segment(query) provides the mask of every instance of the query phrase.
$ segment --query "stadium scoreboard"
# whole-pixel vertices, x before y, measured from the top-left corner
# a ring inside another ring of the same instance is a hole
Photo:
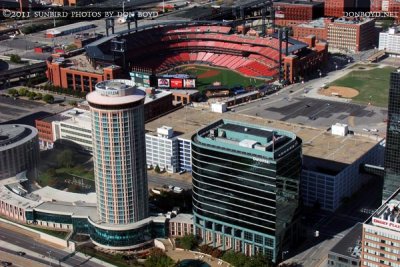
[[[136,85],[141,86],[147,87],[151,87],[150,76],[152,76],[148,73],[136,71],[132,71],[131,73],[130,71],[130,76],[132,81],[134,81]]]

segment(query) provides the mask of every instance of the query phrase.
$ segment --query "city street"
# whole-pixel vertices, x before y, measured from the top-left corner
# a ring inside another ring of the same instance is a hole
[[[189,182],[182,180],[174,178],[169,177],[165,175],[160,175],[150,174],[148,171],[148,179],[149,187],[156,187],[160,188],[164,185],[171,185],[180,187],[183,189],[190,189],[193,187],[192,186],[191,182]]]
[[[95,263],[88,258],[83,258],[73,253],[72,254],[68,252],[48,245],[41,241],[26,235],[19,233],[16,227],[16,231],[8,229],[10,227],[4,227],[4,223],[0,223],[0,238],[1,242],[5,242],[22,248],[29,251],[36,253],[35,257],[31,256],[35,254],[27,255],[26,257],[45,264],[51,266],[49,259],[50,257],[53,263],[56,262],[60,262],[61,266],[79,266],[100,267],[105,265],[103,264]],[[11,253],[16,250],[6,249],[7,246],[1,245],[2,250]]]
[[[288,258],[285,259],[285,262],[298,262],[304,267],[326,267],[327,257],[328,252],[346,235],[355,224],[366,220],[370,215],[369,211],[373,211],[381,205],[381,196],[382,180],[374,176],[369,183],[363,186],[355,196],[346,204],[341,206],[337,211],[333,213],[322,211],[314,211],[311,209],[307,210],[305,216],[307,224],[307,240],[300,246],[289,253]],[[319,237],[313,236],[318,229]]]

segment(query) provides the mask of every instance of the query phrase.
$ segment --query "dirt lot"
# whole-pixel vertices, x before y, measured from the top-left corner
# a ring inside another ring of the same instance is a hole
[[[326,89],[321,89],[319,92],[319,94],[327,96],[339,96],[343,98],[352,98],[358,95],[359,93],[357,90],[352,88],[339,86],[331,86]]]

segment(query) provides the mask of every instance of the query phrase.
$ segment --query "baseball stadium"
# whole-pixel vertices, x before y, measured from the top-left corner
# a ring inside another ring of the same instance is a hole
[[[155,77],[178,70],[186,70],[181,66],[199,66],[203,68],[218,69],[215,74],[222,72],[227,74],[226,81],[234,81],[249,78],[271,82],[278,80],[282,83],[291,83],[299,81],[310,75],[318,69],[327,61],[327,44],[315,41],[315,36],[309,36],[299,41],[288,37],[288,31],[280,30],[267,36],[263,36],[252,29],[236,27],[227,23],[204,21],[179,22],[169,21],[149,24],[131,29],[129,25],[127,30],[118,33],[114,33],[113,23],[106,23],[107,35],[85,46],[83,54],[73,55],[54,55],[48,62],[48,79],[56,86],[90,92],[96,83],[104,80],[129,77],[129,72],[135,70]],[[150,85],[154,87],[164,87],[150,81]],[[180,89],[179,85],[175,88],[168,85],[168,89]],[[204,75],[207,79],[211,75]],[[197,82],[201,83],[201,76]]]

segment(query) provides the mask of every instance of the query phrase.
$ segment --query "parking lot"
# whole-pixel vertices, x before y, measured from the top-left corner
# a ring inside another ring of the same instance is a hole
[[[20,99],[15,99],[11,97],[0,96],[0,124],[9,123],[16,123],[27,124],[33,126],[35,119],[41,118],[48,115],[60,112],[71,107],[66,106],[61,106],[57,104],[47,104],[35,101],[26,100]]]

